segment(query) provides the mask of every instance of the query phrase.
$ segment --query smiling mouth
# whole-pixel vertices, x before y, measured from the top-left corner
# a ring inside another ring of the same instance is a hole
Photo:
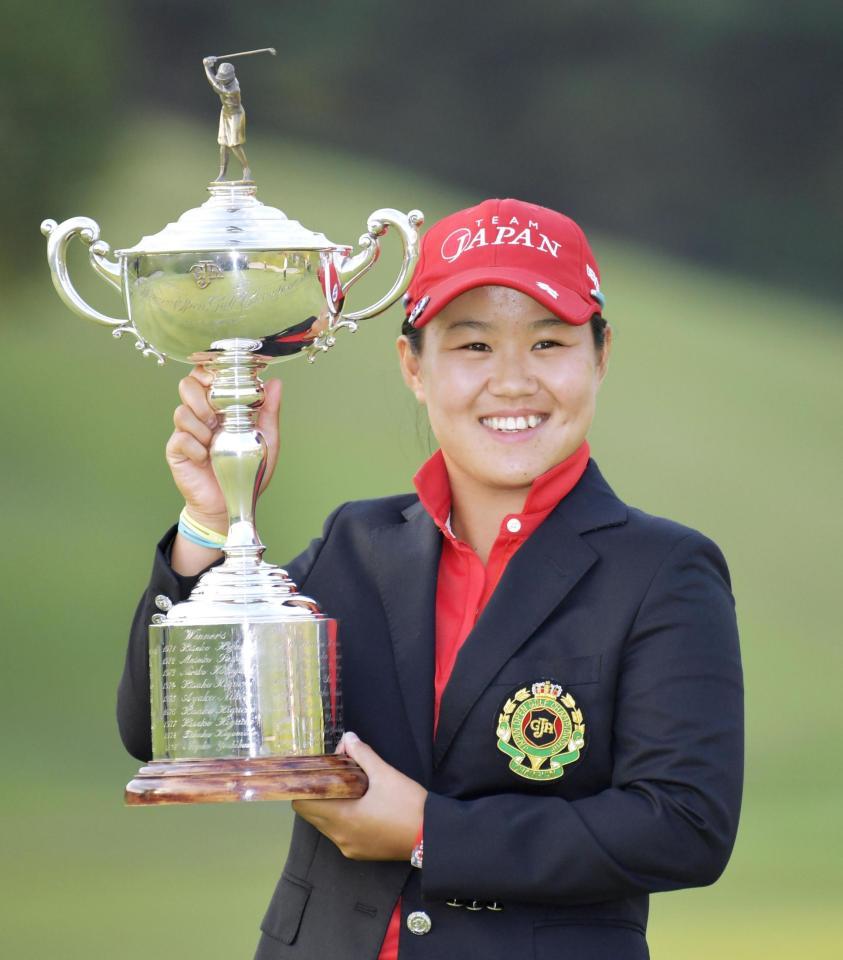
[[[507,417],[480,417],[480,423],[486,427],[499,432],[508,433],[516,433],[534,429],[547,420],[547,415],[539,415],[531,414],[527,416]]]

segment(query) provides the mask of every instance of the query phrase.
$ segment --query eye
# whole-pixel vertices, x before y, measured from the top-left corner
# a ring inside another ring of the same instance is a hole
[[[533,350],[547,350],[556,347],[562,347],[565,345],[560,342],[553,340],[542,340],[533,345]]]
[[[459,349],[467,350],[475,352],[491,352],[491,348],[489,345],[482,342],[471,342],[460,347]]]

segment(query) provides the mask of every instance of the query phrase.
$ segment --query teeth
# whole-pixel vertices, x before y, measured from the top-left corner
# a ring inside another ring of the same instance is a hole
[[[529,415],[526,417],[489,417],[481,418],[481,423],[486,426],[498,431],[509,432],[516,432],[534,428],[544,421],[545,418],[540,415]]]

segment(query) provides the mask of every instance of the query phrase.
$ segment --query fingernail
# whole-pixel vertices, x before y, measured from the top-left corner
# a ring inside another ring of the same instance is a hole
[[[350,731],[346,731],[343,737],[343,739],[350,743],[359,742],[360,738],[358,737],[356,733]]]

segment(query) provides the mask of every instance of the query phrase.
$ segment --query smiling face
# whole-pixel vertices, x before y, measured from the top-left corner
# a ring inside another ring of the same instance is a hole
[[[454,299],[424,327],[422,353],[414,354],[406,337],[399,338],[398,347],[404,379],[419,401],[426,405],[431,428],[443,452],[451,481],[467,491],[519,490],[528,488],[534,479],[572,454],[584,440],[594,416],[597,393],[606,369],[611,339],[610,329],[602,352],[596,350],[590,325],[572,326],[556,318],[542,305],[521,291],[499,286],[485,286],[469,290]]]

